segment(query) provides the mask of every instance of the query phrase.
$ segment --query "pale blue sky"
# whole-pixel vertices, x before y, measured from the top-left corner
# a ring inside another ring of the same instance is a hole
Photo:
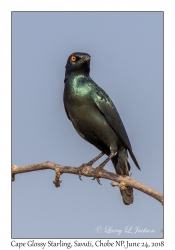
[[[113,101],[122,119],[129,137],[134,152],[141,168],[139,172],[130,158],[132,178],[137,180],[163,193],[163,12],[157,12],[13,12],[12,17],[12,164],[21,166],[48,161],[53,161],[63,165],[78,166],[96,156],[99,152],[95,147],[85,141],[77,134],[65,113],[63,103],[63,97],[65,65],[68,57],[72,52],[79,51],[89,53],[91,57],[91,78],[106,91]],[[65,174],[60,177],[63,181],[58,189],[53,186],[54,174],[50,169],[36,172],[18,175],[12,185],[12,237],[19,238],[135,238],[161,238],[163,225],[163,209],[159,202],[134,189],[134,204],[129,206],[124,205],[118,188],[112,188],[108,180],[101,180],[102,185],[84,176],[80,182],[77,176]],[[124,231],[127,226],[144,228],[156,231],[153,233],[143,233],[129,234]],[[108,225],[115,230],[122,230],[121,234],[111,233],[105,233],[104,230]],[[113,166],[110,161],[104,169],[114,172]],[[102,233],[95,232],[98,226],[102,227]]]

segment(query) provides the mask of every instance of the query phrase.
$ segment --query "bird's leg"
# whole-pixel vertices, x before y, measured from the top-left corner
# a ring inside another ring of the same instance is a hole
[[[91,166],[100,158],[105,154],[102,152],[100,154],[96,156],[96,157],[86,164],[87,166]]]
[[[89,162],[85,164],[85,163],[81,165],[81,166],[77,168],[78,175],[80,180],[82,180],[81,177],[81,173],[84,167],[88,166],[92,166],[96,161],[104,155],[104,153],[102,152],[93,159]]]
[[[104,162],[103,162],[94,170],[95,178],[94,176],[93,180],[96,179],[99,184],[101,184],[100,181],[99,176],[98,175],[101,170],[103,170],[104,166],[106,165],[108,161],[112,159],[117,153],[118,152],[111,152],[111,153]]]

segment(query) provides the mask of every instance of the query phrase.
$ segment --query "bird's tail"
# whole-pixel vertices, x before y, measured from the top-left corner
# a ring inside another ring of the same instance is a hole
[[[130,166],[130,165],[127,159],[128,157],[128,156],[127,152],[125,148],[123,148],[119,150],[116,156],[115,156],[111,159],[112,161],[117,174],[120,175],[125,175],[129,176]],[[125,205],[129,205],[133,203],[133,188],[128,186],[123,188],[119,188],[123,199],[123,201]]]

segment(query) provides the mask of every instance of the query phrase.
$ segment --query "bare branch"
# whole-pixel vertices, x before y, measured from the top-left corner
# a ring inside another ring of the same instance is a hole
[[[147,194],[156,199],[163,205],[163,194],[139,182],[130,178],[129,176],[123,176],[112,173],[105,170],[102,170],[99,174],[99,178],[109,179],[118,183],[111,182],[112,187],[113,186],[118,186],[121,188],[125,188],[126,186],[130,186],[138,190]],[[61,174],[65,173],[74,174],[78,175],[79,174],[76,167],[64,166],[59,165],[52,162],[44,162],[46,163],[34,164],[26,166],[18,167],[14,165],[12,167],[12,181],[16,180],[15,179],[15,175],[17,174],[40,170],[49,169],[55,170],[56,174],[55,179],[53,182],[57,188],[58,187],[59,187],[62,181],[59,179]],[[87,166],[82,170],[81,174],[84,176],[91,177],[95,177],[94,170],[91,166]]]

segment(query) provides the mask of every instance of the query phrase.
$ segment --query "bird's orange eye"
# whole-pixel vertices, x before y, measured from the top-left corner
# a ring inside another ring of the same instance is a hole
[[[75,62],[77,58],[74,56],[72,56],[71,59],[74,63]]]

